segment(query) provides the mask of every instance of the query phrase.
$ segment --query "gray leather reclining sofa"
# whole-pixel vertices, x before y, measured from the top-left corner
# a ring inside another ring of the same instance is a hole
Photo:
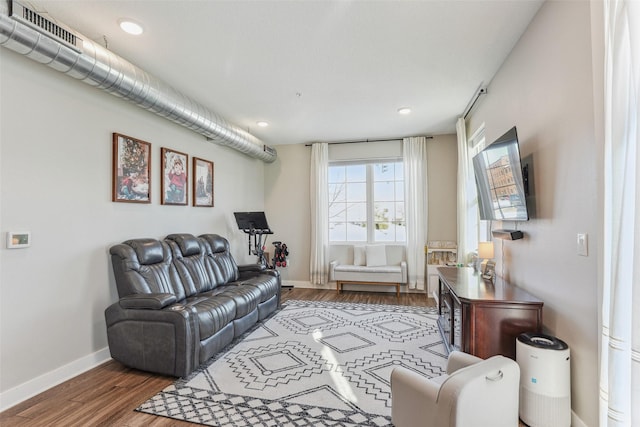
[[[111,247],[110,251],[119,300],[105,310],[108,342],[112,358],[129,367],[156,373],[180,377],[186,376],[257,322],[267,317],[279,308],[281,283],[279,273],[256,264],[238,267],[230,252],[228,240],[218,235],[209,234],[196,237],[189,234],[171,234],[162,241],[151,239],[133,239]]]

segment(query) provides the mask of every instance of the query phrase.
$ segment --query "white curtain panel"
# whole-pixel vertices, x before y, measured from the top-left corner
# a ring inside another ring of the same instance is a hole
[[[426,137],[411,137],[403,139],[403,161],[405,196],[405,210],[407,233],[407,244],[406,248],[407,256],[408,282],[410,289],[425,289],[424,271],[425,267],[425,255],[424,250],[427,240],[428,207],[427,200],[427,168]]]
[[[640,131],[640,1],[604,0],[605,34],[605,108],[604,205],[603,301],[602,312],[600,390],[600,427],[640,427],[640,309],[640,212],[640,155],[638,150]]]
[[[311,223],[310,274],[310,283],[316,285],[322,285],[328,283],[328,164],[328,143],[313,143],[311,149],[310,181]]]
[[[468,200],[467,183],[470,178],[468,145],[467,141],[465,119],[461,117],[459,117],[456,124],[458,156],[457,189],[457,245],[458,263],[467,264],[467,255],[470,250],[467,243],[469,231],[467,225],[469,220],[468,215]]]

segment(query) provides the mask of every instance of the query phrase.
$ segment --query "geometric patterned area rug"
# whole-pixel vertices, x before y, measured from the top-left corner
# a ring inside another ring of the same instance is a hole
[[[141,405],[136,411],[212,426],[250,427],[254,426],[391,426],[390,372],[397,366],[403,366],[430,378],[445,373],[446,353],[436,324],[437,308],[302,301],[288,301],[282,308],[269,318],[257,324],[187,378],[180,379]]]

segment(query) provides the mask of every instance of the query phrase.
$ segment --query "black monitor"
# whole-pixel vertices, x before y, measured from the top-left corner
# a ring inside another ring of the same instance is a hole
[[[247,231],[264,231],[269,234],[271,231],[268,225],[264,212],[235,212],[234,215],[237,223],[240,230]]]

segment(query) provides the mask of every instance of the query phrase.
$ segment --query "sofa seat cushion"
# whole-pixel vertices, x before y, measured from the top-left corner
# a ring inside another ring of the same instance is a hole
[[[366,266],[344,265],[340,264],[335,266],[334,271],[334,279],[337,281],[360,281],[377,282],[400,283],[404,283],[403,273],[400,265],[390,265],[370,267]]]
[[[274,276],[264,274],[262,275],[247,279],[242,281],[242,286],[248,286],[256,288],[260,291],[261,294],[260,303],[264,302],[270,299],[274,296],[278,294],[280,286],[279,278]]]
[[[181,303],[196,310],[200,339],[201,340],[207,339],[223,329],[226,325],[234,320],[236,316],[236,303],[232,298],[224,297],[206,297],[202,296],[192,297],[188,298]]]
[[[238,319],[244,317],[257,309],[258,304],[261,302],[261,294],[260,290],[254,287],[231,284],[229,285],[220,286],[205,294],[211,295],[215,298],[226,297],[232,299],[236,306],[235,315],[234,319]]]

